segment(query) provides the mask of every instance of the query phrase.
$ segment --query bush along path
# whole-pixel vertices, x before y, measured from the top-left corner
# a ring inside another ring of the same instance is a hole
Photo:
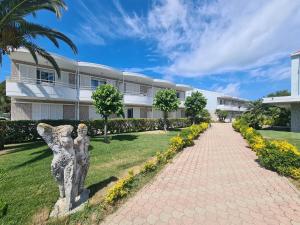
[[[186,149],[160,172],[153,180],[138,192],[124,204],[113,214],[109,215],[102,223],[106,225],[170,224],[263,224],[300,224],[300,205],[299,192],[290,185],[288,180],[269,170],[262,168],[255,162],[256,156],[251,151],[247,151],[247,144],[238,133],[234,132],[230,124],[216,123],[195,141],[195,145]],[[129,191],[120,192],[120,187],[125,186],[129,188],[134,175],[130,174],[126,179],[119,182],[108,193],[105,200],[113,204],[116,194],[121,196]],[[156,164],[151,161],[143,166],[145,171],[154,169]],[[174,138],[173,145],[182,148],[182,142]],[[160,157],[155,160],[159,161]]]
[[[281,175],[287,176],[297,180],[300,179],[300,151],[293,145],[284,140],[267,140],[263,138],[261,134],[247,124],[243,119],[238,119],[233,124],[234,129],[242,134],[249,144],[251,148],[257,154],[259,163],[266,168],[277,172]]]

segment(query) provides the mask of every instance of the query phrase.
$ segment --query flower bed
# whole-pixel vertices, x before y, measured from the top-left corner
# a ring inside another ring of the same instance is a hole
[[[176,137],[171,138],[169,146],[167,150],[162,152],[157,152],[156,156],[145,163],[142,167],[138,173],[134,174],[131,170],[128,175],[121,179],[113,186],[108,190],[104,198],[104,202],[109,205],[113,205],[117,203],[121,199],[125,197],[129,194],[132,187],[132,182],[140,176],[156,170],[161,166],[169,162],[179,151],[183,150],[184,147],[189,146],[193,144],[193,140],[199,137],[199,135],[203,132],[209,127],[209,123],[202,123],[198,125],[193,125],[189,127],[182,130],[179,135],[175,136]]]
[[[260,164],[266,168],[277,172],[282,175],[291,177],[295,179],[300,179],[300,151],[293,145],[284,140],[267,140],[260,134],[254,129],[247,124],[243,119],[238,119],[233,124],[233,128],[237,131],[241,133],[243,137],[247,140],[252,150],[256,152]]]

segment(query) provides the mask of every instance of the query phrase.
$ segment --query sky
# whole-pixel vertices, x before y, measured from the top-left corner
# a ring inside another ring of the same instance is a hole
[[[121,70],[142,73],[151,77],[165,79],[178,83],[188,84],[196,88],[222,92],[227,94],[249,99],[257,99],[277,90],[290,89],[290,54],[300,50],[300,0],[167,0],[66,0],[69,9],[63,13],[63,17],[58,21],[53,14],[43,11],[39,13],[36,18],[27,18],[33,21],[58,30],[66,34],[72,39],[79,49],[79,55],[75,55],[63,42],[58,50],[48,40],[38,39],[34,41],[49,51],[77,60],[104,64]],[[10,61],[6,55],[1,68],[0,81],[10,74]]]

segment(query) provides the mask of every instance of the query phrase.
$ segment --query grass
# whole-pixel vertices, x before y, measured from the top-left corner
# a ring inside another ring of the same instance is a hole
[[[0,199],[8,203],[8,210],[6,215],[0,219],[0,224],[10,225],[11,224],[32,224],[33,218],[44,219],[39,217],[47,217],[52,207],[55,203],[58,197],[58,188],[50,172],[50,166],[52,158],[52,153],[43,142],[35,142],[22,145],[11,146],[8,148],[14,148],[14,152],[9,152],[0,156],[0,188],[1,192]],[[102,138],[94,138],[91,140],[90,153],[91,159],[89,172],[86,183],[86,187],[90,189],[92,198],[98,194],[101,189],[117,179],[124,174],[127,170],[144,162],[149,158],[155,155],[157,151],[166,149],[170,138],[176,135],[178,131],[171,131],[166,134],[136,133],[117,135],[112,136],[110,144],[105,144]]]
[[[268,139],[285,140],[294,145],[299,149],[300,149],[300,133],[295,132],[283,131],[265,130],[259,130],[259,131],[263,136],[264,138]],[[298,190],[300,190],[300,179],[296,180],[291,178],[289,180],[293,183]]]
[[[290,143],[296,146],[300,149],[300,133],[286,131],[282,131],[266,130],[259,130],[259,131],[265,138],[269,139],[286,140]]]

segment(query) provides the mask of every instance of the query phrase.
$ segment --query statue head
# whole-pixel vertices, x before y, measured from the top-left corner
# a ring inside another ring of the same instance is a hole
[[[87,136],[88,128],[85,124],[82,123],[78,125],[78,129],[77,130],[78,136]]]
[[[69,148],[73,146],[73,140],[71,136],[73,130],[73,126],[69,125],[63,125],[65,126],[61,126],[55,127],[55,132],[58,137],[60,143],[62,147],[67,148]]]

